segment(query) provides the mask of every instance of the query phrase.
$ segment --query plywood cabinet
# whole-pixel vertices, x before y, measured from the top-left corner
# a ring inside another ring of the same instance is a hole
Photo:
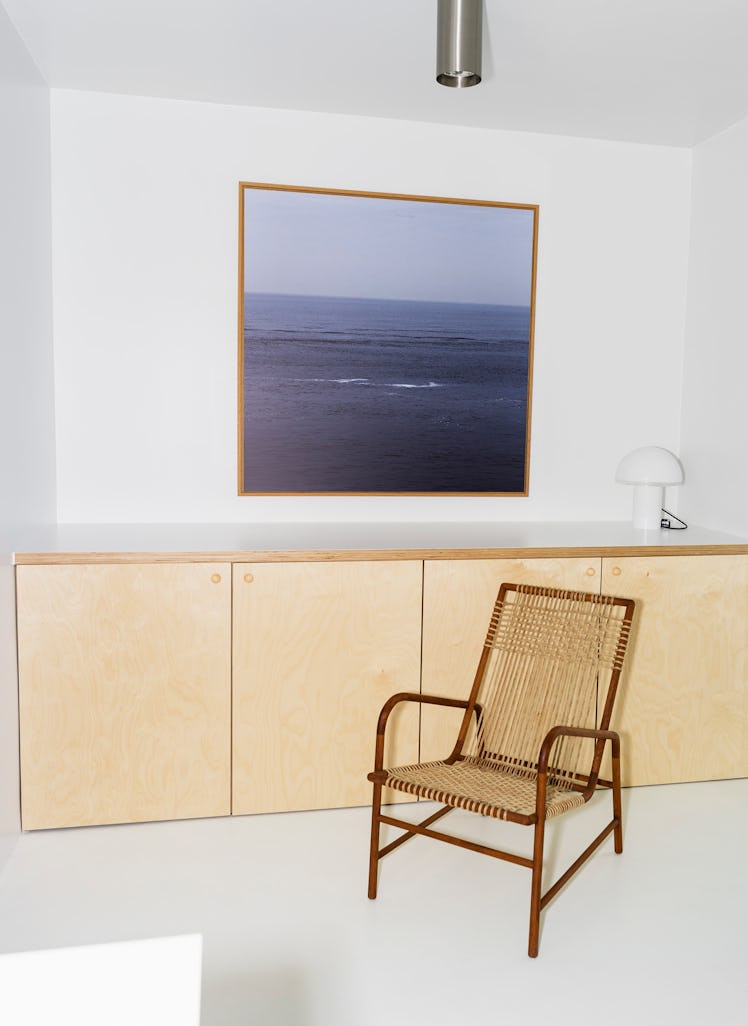
[[[466,698],[472,685],[493,604],[500,584],[507,581],[598,592],[600,588],[600,558],[561,558],[557,559],[511,559],[427,560],[424,564],[423,628],[423,693]],[[421,729],[421,757],[423,761],[444,758],[452,749],[459,724],[460,712],[424,706]]]
[[[140,562],[30,564],[17,566],[22,815],[24,829],[346,806],[368,803],[377,714],[384,701],[397,690],[467,697],[499,583],[515,581],[623,595],[637,600],[637,619],[612,724],[622,735],[624,784],[644,784],[748,775],[748,554],[584,556],[570,550],[551,558],[409,558],[405,549],[385,558],[256,560]],[[402,705],[390,721],[388,762],[403,763],[442,758],[452,749],[460,712]]]
[[[637,612],[628,668],[623,676],[612,725],[622,734],[623,784],[647,784],[728,778],[748,775],[748,555],[707,556],[603,558],[602,591],[618,593],[637,600]]]
[[[366,804],[370,799],[371,786],[365,778],[373,764],[376,719],[383,702],[395,691],[419,691],[420,663],[422,562],[405,560],[380,562],[237,564],[234,568],[234,643],[233,813],[245,813],[307,809]],[[415,762],[418,754],[418,707],[401,705],[391,722],[389,758],[402,762]]]
[[[172,565],[20,566],[17,572],[22,819],[24,829],[222,815],[230,811],[230,564]]]

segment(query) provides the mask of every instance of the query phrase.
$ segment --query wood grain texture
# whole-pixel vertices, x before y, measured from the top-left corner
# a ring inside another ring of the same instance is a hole
[[[424,567],[423,654],[422,689],[424,693],[467,699],[474,678],[494,602],[501,582],[527,583],[591,592],[600,591],[600,559],[518,559],[426,561]],[[423,707],[421,727],[421,762],[447,757],[454,744],[460,723],[460,713],[436,708]]]
[[[365,778],[373,766],[377,716],[384,701],[396,691],[419,691],[422,564],[413,560],[395,563],[273,564],[259,563],[234,566],[234,642],[233,812],[237,814],[363,805],[371,801],[371,785]],[[418,708],[401,705],[391,721],[389,758],[404,762],[416,760],[418,744]]]
[[[228,814],[230,805],[230,565],[217,565],[18,567],[17,572],[22,801],[23,829],[196,817]]]
[[[702,556],[698,558],[666,557],[611,559],[603,560],[603,588],[636,599],[637,609],[630,647],[611,726],[622,734],[622,777],[624,785],[666,783],[748,776],[748,556]]]
[[[13,559],[15,565],[43,565],[138,564],[211,563],[218,561],[231,563],[332,562],[351,562],[443,560],[481,561],[488,560],[581,559],[598,560],[602,557],[660,556],[748,555],[748,545],[737,544],[694,545],[602,546],[519,546],[466,548],[328,549],[207,550],[115,552],[111,551],[16,552]]]

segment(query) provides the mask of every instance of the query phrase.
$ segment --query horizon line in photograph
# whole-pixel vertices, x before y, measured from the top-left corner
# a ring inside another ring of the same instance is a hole
[[[306,291],[294,292],[283,290],[272,291],[252,289],[244,292],[245,297],[254,297],[259,298],[266,297],[276,299],[289,298],[337,300],[371,302],[375,301],[409,304],[423,304],[453,306],[468,306],[495,307],[501,309],[530,310],[530,303],[511,304],[507,303],[479,303],[471,301],[460,301],[437,299],[421,300],[389,296],[310,292]]]

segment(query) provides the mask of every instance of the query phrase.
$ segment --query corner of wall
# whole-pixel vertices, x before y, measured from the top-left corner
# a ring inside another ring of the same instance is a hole
[[[4,146],[0,170],[0,221],[4,225],[0,245],[0,306],[3,312],[3,333],[0,337],[0,522],[3,550],[12,551],[15,525],[52,521],[56,515],[56,488],[52,322],[50,105],[47,84],[0,4],[0,134]],[[14,569],[5,551],[0,556],[0,871],[20,833],[18,726]]]
[[[745,473],[744,441],[748,433],[748,409],[744,397],[744,383],[748,377],[748,351],[744,343],[748,326],[744,297],[748,260],[744,242],[748,229],[748,203],[744,183],[748,168],[748,117],[697,145],[693,152],[687,315],[685,333],[681,428],[681,449],[686,475],[681,504],[683,515],[705,527],[748,538],[748,479]]]

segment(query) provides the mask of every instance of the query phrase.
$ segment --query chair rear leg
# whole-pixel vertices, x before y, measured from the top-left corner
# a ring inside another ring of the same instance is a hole
[[[372,813],[368,892],[368,897],[373,900],[377,897],[379,846],[380,822],[379,818],[381,809],[382,784],[373,784]]]
[[[529,957],[537,957],[539,946],[539,929],[543,860],[544,833],[545,819],[539,819],[535,826],[534,833],[534,843],[531,894],[529,939],[528,952]]]
[[[612,780],[613,786],[612,790],[613,808],[613,813],[616,824],[614,828],[614,851],[619,854],[623,851],[622,818],[621,784],[620,765],[620,758],[618,754],[614,754],[612,760]]]

